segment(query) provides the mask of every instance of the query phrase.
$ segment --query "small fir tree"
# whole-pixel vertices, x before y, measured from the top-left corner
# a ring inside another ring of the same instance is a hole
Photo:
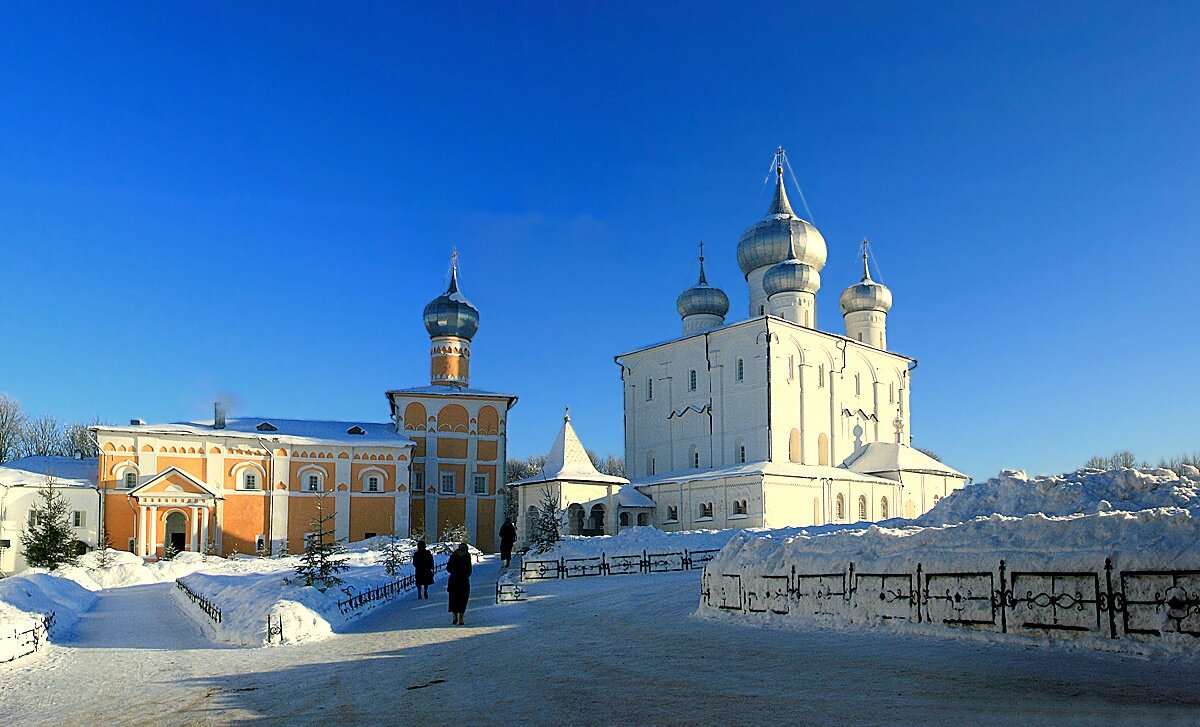
[[[406,552],[405,544],[400,541],[394,534],[382,547],[379,562],[384,568],[387,575],[392,576],[396,576],[401,568],[409,559]]]
[[[96,563],[99,568],[109,568],[113,563],[114,559],[112,551],[112,546],[107,529],[102,521],[98,538],[99,550],[96,557]]]
[[[551,549],[561,539],[562,515],[558,500],[549,489],[543,487],[541,501],[530,539],[530,549],[537,553],[544,553]]]
[[[74,565],[77,561],[74,542],[74,532],[71,524],[69,505],[65,497],[54,491],[54,479],[48,477],[44,488],[38,491],[41,502],[30,511],[30,522],[21,539],[26,561],[30,567],[44,567],[52,570],[64,565]]]
[[[456,545],[460,543],[470,543],[470,535],[465,523],[446,525],[439,534],[438,539],[440,543],[451,543]]]
[[[327,495],[321,494],[316,497],[316,519],[312,521],[313,531],[308,534],[304,552],[294,570],[305,586],[315,586],[322,592],[333,586],[341,584],[342,580],[337,577],[338,573],[345,571],[348,567],[341,556],[345,551],[344,545],[334,538],[332,525],[335,515],[331,510],[327,512]]]
[[[179,552],[171,543],[167,543],[164,547],[163,560],[172,560],[177,556]]]

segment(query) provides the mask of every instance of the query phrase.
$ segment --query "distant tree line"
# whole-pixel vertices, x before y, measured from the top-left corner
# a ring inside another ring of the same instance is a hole
[[[1200,453],[1196,452],[1164,458],[1160,458],[1156,465],[1145,459],[1139,461],[1132,451],[1124,450],[1114,453],[1110,456],[1096,455],[1087,460],[1084,467],[1103,470],[1140,467],[1145,468],[1156,467],[1163,468],[1178,472],[1183,465],[1189,465],[1200,469]]]
[[[97,417],[87,422],[65,423],[48,414],[33,417],[26,413],[17,400],[6,394],[0,394],[0,464],[27,456],[74,456],[93,457],[98,456],[98,445],[90,427],[104,423]]]

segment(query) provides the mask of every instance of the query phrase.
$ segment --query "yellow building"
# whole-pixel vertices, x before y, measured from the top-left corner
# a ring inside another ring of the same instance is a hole
[[[430,538],[464,529],[471,542],[484,551],[496,551],[504,497],[497,492],[506,479],[506,419],[517,397],[469,388],[470,345],[479,323],[479,312],[459,291],[455,264],[448,290],[425,307],[424,321],[431,338],[431,385],[388,391],[390,423],[316,421],[250,417],[226,418],[219,404],[212,420],[163,424],[102,425],[95,428],[100,449],[99,468],[102,515],[111,544],[149,558],[163,557],[167,548],[218,553],[299,552],[315,518],[317,497],[326,492],[325,502],[333,510],[335,538],[354,541],[378,535],[418,533]]]

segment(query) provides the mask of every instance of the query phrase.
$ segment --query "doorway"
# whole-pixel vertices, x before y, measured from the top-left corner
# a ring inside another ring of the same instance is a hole
[[[181,552],[185,550],[187,545],[186,532],[187,523],[184,514],[179,512],[172,512],[167,515],[165,526],[165,541],[171,548],[177,552]]]

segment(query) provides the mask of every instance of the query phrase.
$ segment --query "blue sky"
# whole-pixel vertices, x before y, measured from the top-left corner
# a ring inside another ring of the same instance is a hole
[[[0,386],[34,412],[73,418],[173,420],[205,416],[221,391],[236,397],[236,414],[385,420],[384,389],[426,383],[429,360],[420,309],[444,288],[450,249],[460,249],[462,290],[483,310],[473,358],[473,385],[522,397],[510,420],[510,456],[548,449],[566,403],[587,445],[604,453],[623,448],[620,382],[613,355],[679,333],[675,295],[695,279],[695,242],[707,240],[710,280],[726,289],[740,315],[748,298],[735,258],[736,240],[768,205],[763,182],[775,146],[784,145],[831,253],[817,302],[820,327],[842,332],[836,297],[855,279],[856,242],[867,235],[896,299],[888,327],[891,348],[919,359],[913,398],[914,440],[980,480],[1004,466],[1061,472],[1095,453],[1127,448],[1146,458],[1197,450],[1197,192],[1200,187],[1200,68],[1195,55],[1200,8],[1182,3],[861,4],[858,8],[794,4],[466,3],[432,9],[388,4],[210,3],[206,4],[10,2],[0,9],[0,273]]]

